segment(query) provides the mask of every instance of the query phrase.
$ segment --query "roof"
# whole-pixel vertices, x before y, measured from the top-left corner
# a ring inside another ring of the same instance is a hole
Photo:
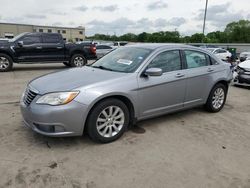
[[[155,50],[155,49],[164,47],[169,48],[181,47],[185,48],[185,47],[197,49],[201,49],[199,48],[188,45],[185,45],[177,43],[140,43],[136,44],[127,45],[125,46],[129,46],[138,47],[145,48],[153,50]]]

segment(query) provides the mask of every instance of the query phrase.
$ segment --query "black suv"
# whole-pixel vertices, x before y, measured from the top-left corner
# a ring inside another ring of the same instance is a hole
[[[88,60],[92,59],[96,59],[96,46],[90,42],[86,43],[79,44],[67,43],[63,40],[62,35],[58,33],[23,33],[12,39],[0,41],[0,72],[4,72],[12,70],[13,63],[20,63],[53,62],[63,62],[67,66],[75,67],[78,66],[82,66],[86,64]]]

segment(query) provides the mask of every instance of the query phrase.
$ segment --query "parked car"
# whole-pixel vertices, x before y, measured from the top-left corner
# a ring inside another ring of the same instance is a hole
[[[116,50],[116,48],[109,45],[101,44],[100,45],[96,45],[96,51],[97,57],[98,59],[102,57],[108,53],[114,50],[115,48]]]
[[[84,129],[94,141],[106,143],[118,139],[128,127],[138,121],[180,110],[191,108],[197,106],[204,105],[207,110],[211,112],[219,112],[223,107],[227,98],[228,85],[232,78],[232,71],[229,64],[222,61],[208,51],[198,48],[183,45],[149,44],[138,44],[116,49],[97,61],[91,65],[50,74],[33,80],[28,85],[21,99],[21,110],[25,124],[36,132],[49,136],[82,136]]]
[[[12,69],[13,63],[27,63],[48,62],[52,63],[57,62],[63,62],[67,66],[75,67],[78,66],[82,66],[86,64],[88,59],[96,59],[96,46],[90,43],[78,44],[69,44],[64,41],[61,34],[57,33],[24,33],[19,35],[14,38],[4,42],[0,42],[0,72],[10,71]]]
[[[239,64],[236,69],[234,76],[234,82],[233,80],[234,85],[245,85],[250,86],[250,60],[245,60],[245,61]]]
[[[243,52],[241,53],[240,54],[240,61],[242,62],[246,60],[250,59],[250,52]]]
[[[232,56],[232,54],[228,51],[224,49],[220,48],[207,48],[207,50],[208,50],[214,54],[219,58],[222,60],[226,60]]]
[[[124,46],[128,44],[128,42],[122,41],[118,42],[114,42],[114,46],[121,47],[119,46]]]

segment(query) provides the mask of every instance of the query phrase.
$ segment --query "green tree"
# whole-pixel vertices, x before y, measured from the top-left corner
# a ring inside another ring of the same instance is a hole
[[[237,22],[232,22],[227,25],[225,29],[225,33],[226,32],[229,39],[229,42],[236,42],[249,43],[250,41],[250,21],[248,20],[240,20]]]
[[[203,34],[201,33],[196,33],[194,34],[190,37],[190,42],[193,43],[199,43],[206,42],[202,40],[205,38]]]

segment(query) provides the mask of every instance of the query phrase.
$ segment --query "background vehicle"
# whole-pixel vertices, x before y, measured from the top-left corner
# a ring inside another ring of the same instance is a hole
[[[245,60],[245,61],[239,64],[238,65],[236,69],[236,71],[234,75],[234,82],[233,80],[234,85],[245,85],[250,86],[250,60]]]
[[[242,62],[248,59],[250,59],[250,52],[243,52],[241,53],[240,54],[240,61]]]
[[[91,43],[77,44],[65,43],[60,33],[23,33],[10,40],[0,43],[0,57],[1,61],[0,66],[0,72],[8,71],[12,69],[13,63],[25,63],[48,62],[64,62],[65,65],[74,67],[75,66],[82,66],[86,64],[88,59],[96,59],[96,47]]]
[[[124,41],[120,41],[118,42],[114,42],[114,46],[118,46],[118,47],[127,45],[129,43]]]
[[[98,44],[100,45],[96,45],[96,54],[98,59],[102,57],[108,53],[114,50],[115,49],[117,48],[108,45],[102,44]]]
[[[222,60],[226,60],[232,56],[232,54],[228,51],[224,49],[220,48],[207,48],[207,50],[208,50],[214,54],[215,55]]]
[[[227,98],[228,84],[232,78],[232,71],[229,64],[223,62],[207,51],[202,49],[183,45],[145,44],[127,46],[116,49],[94,63],[94,64],[77,69],[72,69],[50,74],[36,79],[30,82],[21,100],[21,110],[26,125],[38,133],[49,136],[75,136],[82,135],[84,128],[93,140],[100,142],[110,142],[119,138],[126,130],[129,125],[137,121],[196,106],[204,105],[207,110],[211,112],[219,112],[223,107]]]

